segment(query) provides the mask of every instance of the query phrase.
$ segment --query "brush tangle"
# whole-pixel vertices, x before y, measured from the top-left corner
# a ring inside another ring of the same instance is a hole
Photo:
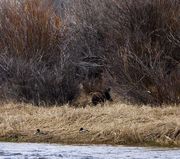
[[[146,104],[150,104],[156,106],[164,104],[180,104],[180,76],[179,72],[180,54],[180,22],[179,18],[180,12],[180,7],[179,0],[139,0],[135,1],[131,0],[124,1],[118,0],[102,0],[96,1],[92,0],[81,2],[81,0],[62,1],[44,0],[25,0],[21,1],[17,0],[2,0],[0,3],[0,100],[10,100],[28,102],[37,105],[43,104],[47,105],[71,103],[79,98],[81,91],[79,85],[83,83],[87,92],[97,92],[109,87],[121,97],[133,103]]]

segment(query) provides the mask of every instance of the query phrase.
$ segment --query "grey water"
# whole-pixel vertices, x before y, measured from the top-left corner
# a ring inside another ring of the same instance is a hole
[[[52,144],[44,144],[22,143],[6,143],[0,142],[0,159],[180,159],[180,149],[176,148],[172,149],[168,148],[151,148],[135,147],[113,146],[99,145],[101,146],[90,145],[92,146],[86,145],[78,146]]]

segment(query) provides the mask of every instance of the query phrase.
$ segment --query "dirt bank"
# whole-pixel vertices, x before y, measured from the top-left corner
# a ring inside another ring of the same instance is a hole
[[[0,140],[3,141],[28,142],[47,142],[54,143],[77,144],[108,144],[117,145],[121,144],[126,145],[137,145],[150,146],[154,145],[165,146],[176,146],[180,147],[180,107],[176,106],[165,106],[161,108],[153,108],[145,106],[135,106],[118,103],[115,104],[95,107],[78,108],[76,109],[68,106],[60,107],[55,106],[50,108],[44,107],[36,107],[32,105],[8,103],[9,104],[1,104],[0,109]],[[80,127],[89,130],[87,131],[79,132]],[[35,132],[40,128],[40,133]]]

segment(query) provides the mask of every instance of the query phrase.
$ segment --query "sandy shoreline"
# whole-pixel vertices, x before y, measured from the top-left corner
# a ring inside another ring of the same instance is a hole
[[[180,147],[180,110],[178,105],[173,107],[169,106],[161,108],[153,108],[145,106],[135,106],[118,103],[115,104],[95,107],[78,108],[74,108],[66,106],[60,107],[55,106],[50,108],[46,107],[36,107],[32,105],[8,103],[9,104],[1,104],[0,109],[0,141],[27,142],[36,142],[70,144],[99,144],[122,145],[156,146],[173,146]],[[88,130],[84,132],[78,132],[81,127]],[[40,129],[40,133],[36,133],[36,129]]]

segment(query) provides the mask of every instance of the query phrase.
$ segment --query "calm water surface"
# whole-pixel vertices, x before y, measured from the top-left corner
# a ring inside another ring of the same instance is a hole
[[[125,147],[119,146],[115,147],[111,146],[73,146],[60,145],[52,144],[39,144],[19,143],[0,143],[0,159],[180,159],[180,149],[155,148],[130,147]]]

